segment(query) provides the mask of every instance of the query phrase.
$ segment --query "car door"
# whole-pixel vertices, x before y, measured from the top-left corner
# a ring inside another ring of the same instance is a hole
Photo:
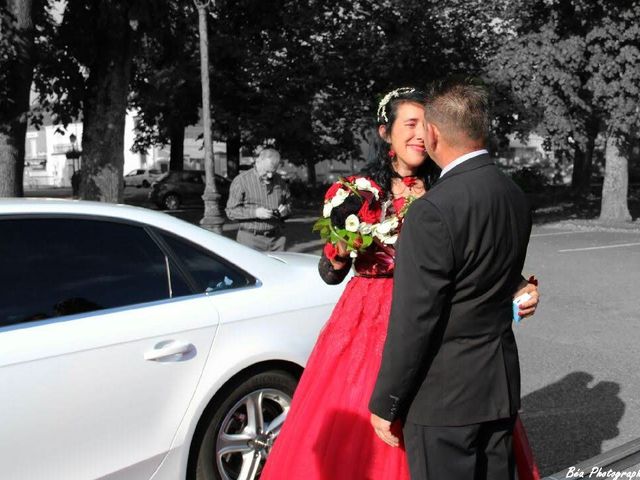
[[[0,412],[0,477],[14,479],[87,480],[115,473],[114,478],[150,478],[166,454],[197,385],[217,328],[218,316],[211,299],[204,294],[194,294],[193,283],[179,273],[179,268],[153,238],[150,230],[139,225],[91,218],[23,218],[0,218]]]

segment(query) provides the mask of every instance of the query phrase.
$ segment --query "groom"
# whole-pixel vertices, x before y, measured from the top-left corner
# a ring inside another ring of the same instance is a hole
[[[483,86],[471,80],[451,79],[434,85],[428,93],[425,105],[425,147],[432,160],[442,168],[441,177],[427,194],[413,203],[404,223],[398,246],[390,322],[378,379],[370,402],[371,420],[377,434],[390,445],[398,445],[398,440],[390,430],[390,423],[402,416],[405,422],[403,431],[412,479],[447,480],[510,480],[514,478],[512,435],[515,416],[520,405],[520,377],[517,347],[512,329],[512,295],[519,285],[531,229],[531,216],[527,201],[521,190],[495,166],[485,149],[489,129],[488,94]]]

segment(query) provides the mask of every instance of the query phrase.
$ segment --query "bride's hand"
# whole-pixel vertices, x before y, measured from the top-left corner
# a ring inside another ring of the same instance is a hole
[[[531,298],[519,305],[519,315],[523,318],[527,318],[535,314],[540,298],[536,280],[535,283],[523,280],[519,286],[519,288],[512,298],[515,298],[527,292],[531,297]]]
[[[345,241],[340,241],[335,245],[337,252],[337,256],[330,260],[332,267],[336,270],[342,270],[346,265],[348,261],[349,255]]]

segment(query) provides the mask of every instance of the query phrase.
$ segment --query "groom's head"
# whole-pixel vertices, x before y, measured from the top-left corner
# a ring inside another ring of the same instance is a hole
[[[445,80],[434,82],[427,91],[425,106],[425,121],[426,125],[425,142],[426,149],[430,157],[442,167],[441,162],[448,163],[460,154],[484,148],[487,141],[489,130],[489,101],[488,90],[480,81],[467,77],[452,77]]]

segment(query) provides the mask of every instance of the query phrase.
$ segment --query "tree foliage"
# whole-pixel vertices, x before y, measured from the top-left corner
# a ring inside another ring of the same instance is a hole
[[[35,12],[42,6],[39,0],[5,0],[0,3],[0,196],[22,196],[23,192],[24,147],[29,107],[29,95],[34,62],[33,45]]]
[[[133,58],[143,32],[151,31],[167,13],[166,2],[153,2],[146,0],[128,2],[68,0],[61,22],[49,21],[45,26],[40,44],[43,54],[37,70],[36,81],[40,104],[52,113],[55,121],[64,124],[79,118],[83,120],[81,198],[108,201],[121,201],[124,140],[124,127],[133,66]]]
[[[514,5],[505,21],[509,28],[503,44],[487,61],[487,74],[503,94],[504,105],[513,109],[518,119],[509,126],[522,134],[534,131],[544,137],[547,149],[574,160],[573,184],[578,192],[585,192],[589,187],[594,150],[599,137],[606,141],[612,136],[622,143],[628,142],[628,136],[638,129],[638,114],[636,107],[640,99],[637,83],[640,70],[638,51],[640,36],[634,19],[640,14],[639,2],[632,0],[624,1],[602,0],[539,0],[532,2],[520,2]]]
[[[137,116],[134,150],[142,152],[153,146],[171,144],[170,170],[182,170],[184,131],[185,127],[198,122],[201,94],[199,49],[197,33],[197,15],[193,2],[167,2],[167,15],[162,20],[162,24],[157,26],[151,31],[143,32],[141,43],[134,60],[135,69],[132,81],[129,105],[134,108]]]

